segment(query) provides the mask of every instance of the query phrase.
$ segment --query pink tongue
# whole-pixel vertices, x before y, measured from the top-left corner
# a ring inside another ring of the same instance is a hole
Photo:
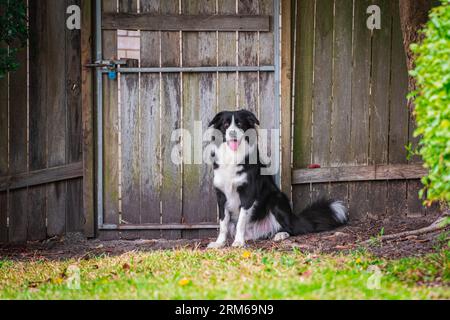
[[[238,149],[239,145],[240,144],[236,141],[229,141],[229,143],[228,144],[230,148],[234,151],[236,151]]]

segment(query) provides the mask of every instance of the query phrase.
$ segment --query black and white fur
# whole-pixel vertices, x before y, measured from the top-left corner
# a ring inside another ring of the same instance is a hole
[[[254,129],[260,123],[254,114],[245,110],[227,111],[218,113],[210,123],[209,126],[222,132],[223,141],[219,141],[213,155],[214,175],[214,186],[216,191],[219,210],[220,230],[217,240],[209,244],[208,248],[220,248],[225,246],[228,235],[234,238],[233,247],[243,247],[246,240],[269,239],[280,241],[289,237],[306,233],[327,231],[347,223],[348,219],[347,209],[341,201],[320,200],[298,214],[293,213],[287,196],[280,191],[274,180],[274,176],[260,174],[264,165],[260,162],[257,143],[252,143],[246,134],[247,130]],[[250,156],[255,152],[257,153],[257,161],[253,164],[249,163]]]

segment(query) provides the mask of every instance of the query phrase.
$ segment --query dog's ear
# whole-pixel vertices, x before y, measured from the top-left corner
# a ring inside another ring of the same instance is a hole
[[[256,116],[251,112],[247,110],[241,110],[240,112],[242,113],[252,126],[256,125],[260,125],[260,123]]]
[[[223,117],[225,113],[226,112],[222,111],[215,115],[215,116],[210,122],[208,125],[208,127],[210,127],[214,126],[214,128],[218,128],[222,122],[223,121]]]

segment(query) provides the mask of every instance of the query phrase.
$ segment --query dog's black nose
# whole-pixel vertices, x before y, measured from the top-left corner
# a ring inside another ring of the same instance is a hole
[[[230,137],[235,138],[237,137],[237,133],[236,130],[230,130],[229,133]]]

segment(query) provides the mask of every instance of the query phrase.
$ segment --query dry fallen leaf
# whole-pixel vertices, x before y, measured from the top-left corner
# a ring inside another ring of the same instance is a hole
[[[181,278],[183,279],[179,280],[178,284],[181,286],[185,286],[191,283],[191,281],[190,280],[186,278]]]

